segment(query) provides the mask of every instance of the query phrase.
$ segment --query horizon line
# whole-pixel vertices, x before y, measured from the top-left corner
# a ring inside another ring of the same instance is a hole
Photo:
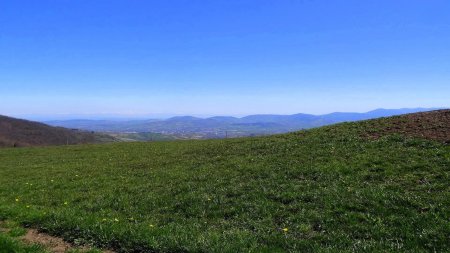
[[[435,110],[450,109],[450,107],[413,107],[391,108],[386,108],[380,107],[366,111],[332,111],[330,112],[317,114],[304,112],[292,113],[258,113],[226,115],[227,114],[188,114],[166,113],[154,113],[136,114],[114,113],[102,113],[58,114],[4,114],[0,113],[0,115],[16,118],[39,121],[57,121],[80,120],[117,120],[121,121],[126,120],[165,120],[178,117],[190,117],[202,119],[206,119],[216,117],[225,117],[242,118],[257,115],[266,115],[289,116],[300,114],[318,116],[322,116],[335,113],[356,113],[363,114],[373,112],[379,110]],[[161,115],[158,117],[155,115]]]

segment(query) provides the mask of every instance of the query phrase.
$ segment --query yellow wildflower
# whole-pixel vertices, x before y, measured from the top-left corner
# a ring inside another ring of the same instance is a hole
[[[281,229],[285,232],[289,232],[287,231],[290,229],[286,228]]]

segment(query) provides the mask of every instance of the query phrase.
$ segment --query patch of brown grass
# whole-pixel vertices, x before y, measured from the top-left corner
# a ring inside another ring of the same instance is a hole
[[[434,111],[409,114],[388,118],[385,120],[374,120],[372,125],[373,129],[372,131],[367,131],[366,136],[372,139],[376,139],[386,135],[393,134],[395,133],[410,137],[414,137],[434,140],[449,144],[450,142],[450,110],[438,110]]]

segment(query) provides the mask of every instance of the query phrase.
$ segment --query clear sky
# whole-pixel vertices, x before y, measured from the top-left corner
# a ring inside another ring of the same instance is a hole
[[[1,0],[0,5],[0,114],[17,116],[58,118],[62,115],[125,115],[129,116],[186,114],[195,115],[241,115],[259,113],[289,114],[302,112],[319,114],[336,111],[366,111],[377,108],[428,107],[450,107],[450,0],[269,0],[154,0],[150,1],[138,0]]]

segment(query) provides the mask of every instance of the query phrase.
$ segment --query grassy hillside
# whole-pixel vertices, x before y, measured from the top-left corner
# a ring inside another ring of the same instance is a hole
[[[436,112],[353,123],[347,123],[294,133],[267,137],[219,140],[140,143],[123,143],[0,150],[0,219],[8,219],[33,227],[76,243],[86,243],[123,252],[339,252],[347,251],[368,252],[444,252],[450,248],[450,152],[448,128],[450,124],[450,111]]]
[[[18,119],[13,118],[0,115],[0,147],[12,147],[35,146],[58,145],[74,144],[93,143],[114,141],[114,137],[89,132],[74,130],[58,127],[49,126],[41,123]]]

